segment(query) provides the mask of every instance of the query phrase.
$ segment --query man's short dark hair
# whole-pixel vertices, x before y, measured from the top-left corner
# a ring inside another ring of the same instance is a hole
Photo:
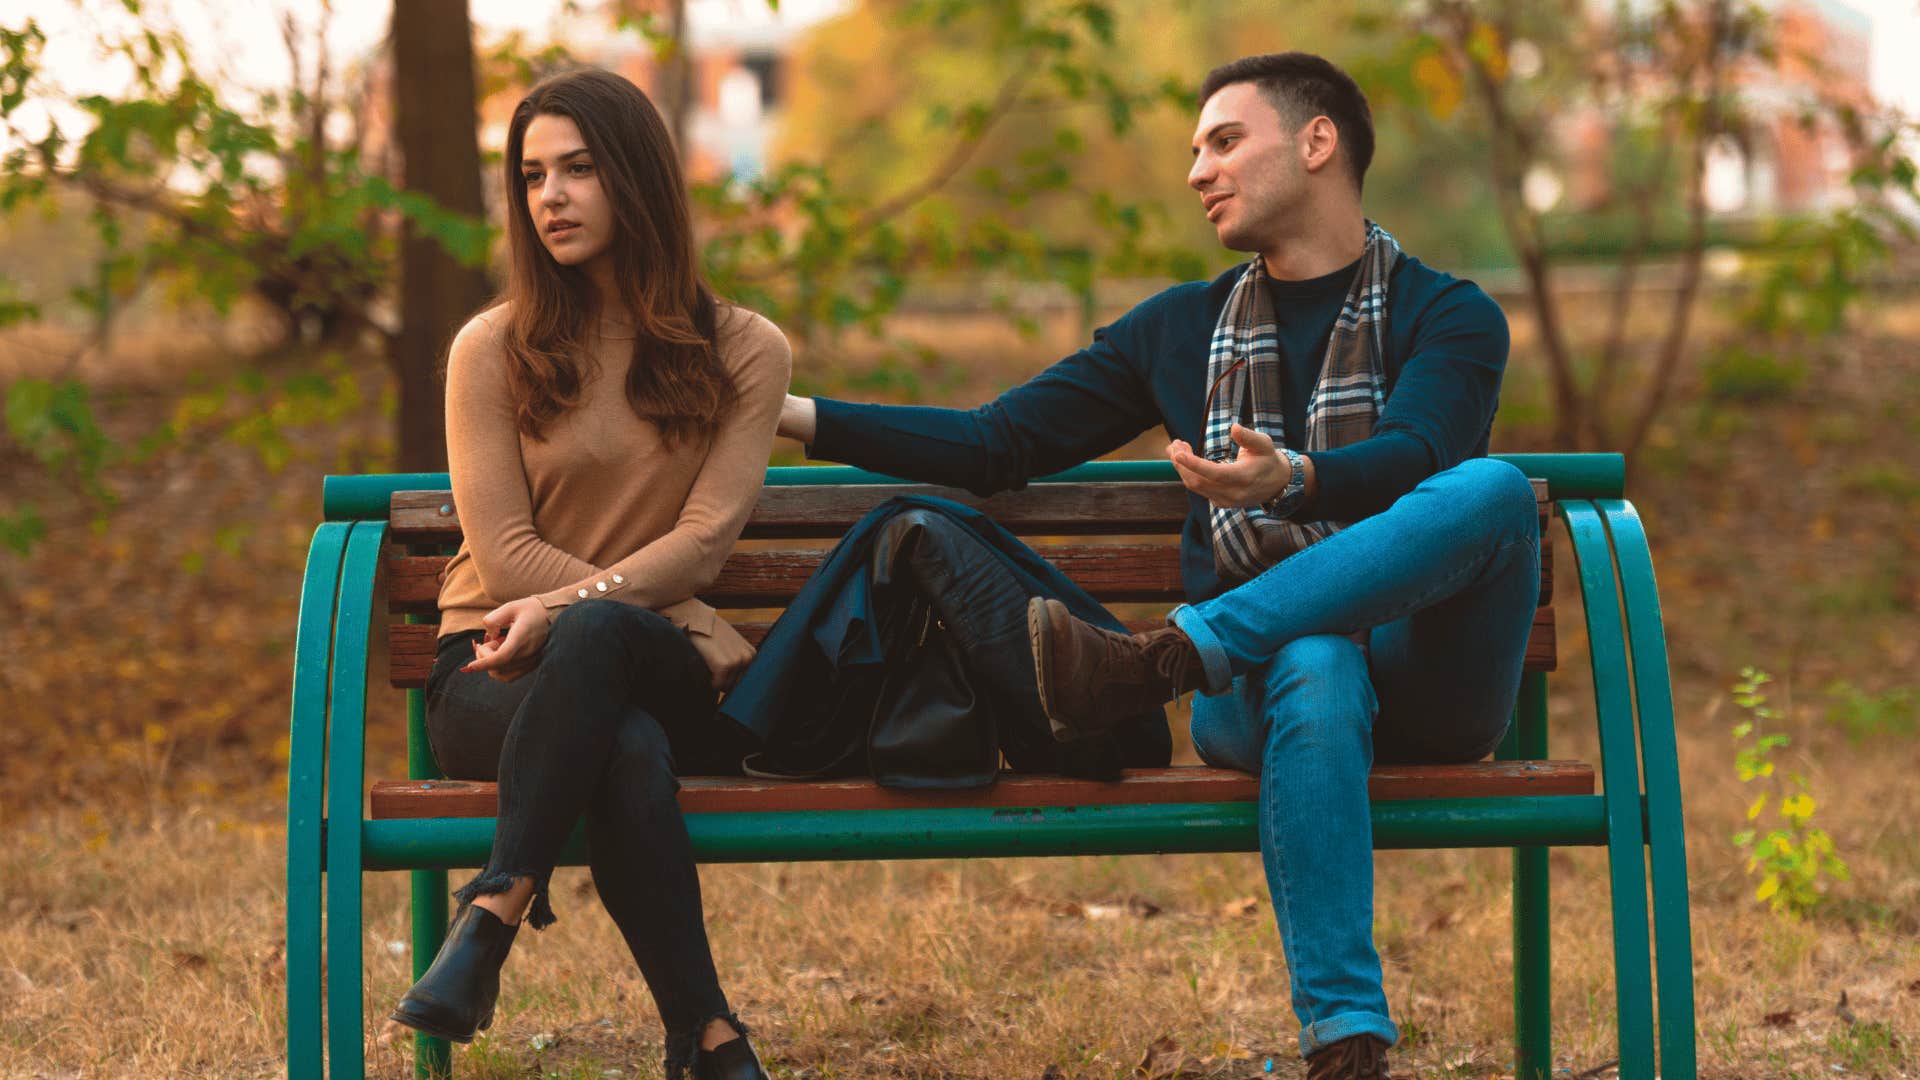
[[[1357,190],[1361,189],[1374,151],[1374,131],[1368,101],[1353,78],[1323,57],[1303,52],[1294,51],[1245,57],[1217,67],[1205,77],[1198,96],[1201,106],[1225,86],[1241,83],[1255,83],[1293,131],[1319,115],[1326,115],[1334,124]]]

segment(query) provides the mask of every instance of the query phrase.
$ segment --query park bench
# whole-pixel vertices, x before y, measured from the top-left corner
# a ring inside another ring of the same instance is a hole
[[[1369,780],[1377,848],[1512,847],[1515,1076],[1551,1076],[1548,849],[1554,845],[1608,848],[1621,1078],[1695,1076],[1690,927],[1673,713],[1661,619],[1645,534],[1624,493],[1624,461],[1615,454],[1506,455],[1536,481],[1544,531],[1556,515],[1572,545],[1586,628],[1598,733],[1598,764],[1547,758],[1547,674],[1556,669],[1551,543],[1542,542],[1543,587],[1514,727],[1493,760],[1456,766],[1378,766]],[[460,533],[445,474],[329,476],[303,584],[295,650],[288,801],[287,1050],[291,1077],[358,1076],[365,1070],[362,874],[411,870],[413,963],[416,977],[436,953],[449,919],[447,870],[482,865],[493,833],[494,785],[441,779],[426,741],[422,687],[435,653],[437,577]],[[987,790],[905,792],[856,781],[777,782],[720,778],[688,778],[680,797],[698,859],[716,862],[1257,851],[1252,776],[1198,766],[1134,771],[1111,783],[1046,776],[1008,776]],[[705,599],[722,610],[776,609],[795,594],[825,552],[789,542],[835,537],[885,497],[908,491],[938,493],[981,508],[1021,535],[1102,601],[1172,604],[1182,598],[1174,537],[1188,506],[1167,462],[1098,462],[986,500],[845,468],[773,468],[743,538]],[[406,690],[409,777],[367,783],[364,723],[370,662],[384,648],[391,685]],[[449,1071],[448,1045],[419,1036],[415,1069],[421,1076]],[[740,620],[745,636],[757,641],[767,624]],[[565,861],[584,861],[577,833]]]

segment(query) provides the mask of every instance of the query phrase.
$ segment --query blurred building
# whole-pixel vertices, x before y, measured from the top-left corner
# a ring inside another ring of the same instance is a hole
[[[1873,20],[1841,0],[1775,0],[1763,3],[1777,47],[1769,57],[1748,56],[1732,71],[1730,82],[1745,123],[1707,149],[1705,192],[1710,211],[1722,217],[1754,217],[1817,212],[1849,204],[1853,197],[1847,180],[1855,161],[1847,137],[1832,118],[1836,106],[1851,107],[1864,117],[1874,110],[1870,79]],[[1613,197],[1613,122],[1600,105],[1568,116],[1555,133],[1568,163],[1564,185],[1543,178],[1535,189],[1541,202],[1553,203],[1563,194],[1571,209],[1593,210]]]
[[[764,0],[687,0],[685,47],[692,89],[683,122],[686,145],[682,155],[691,180],[708,180],[727,174],[750,178],[763,171],[786,103],[791,55],[807,28],[846,9],[852,0],[784,0],[775,9]],[[665,109],[673,99],[665,84],[670,71],[652,42],[635,30],[616,30],[618,0],[586,5],[556,21],[553,37],[580,60],[623,74]],[[497,151],[504,146],[506,127],[520,87],[493,96],[482,105],[482,148]],[[667,8],[667,3],[624,5],[648,12]]]

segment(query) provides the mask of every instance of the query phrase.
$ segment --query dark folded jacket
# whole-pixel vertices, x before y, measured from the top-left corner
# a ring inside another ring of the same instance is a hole
[[[1108,777],[1121,768],[1165,767],[1171,758],[1171,739],[1163,711],[1155,708],[1122,719],[1109,734],[1065,744],[1054,742],[1040,708],[1025,627],[1025,600],[1036,595],[1060,599],[1079,617],[1112,630],[1125,630],[1121,623],[1087,593],[987,515],[952,501],[929,496],[898,496],[881,504],[857,523],[827,557],[770,630],[755,659],[719,711],[755,736],[762,745],[762,761],[780,772],[806,773],[847,758],[846,748],[865,737],[884,657],[906,575],[891,575],[876,583],[874,547],[890,521],[909,513],[951,575],[946,590],[929,599],[966,659],[970,680],[994,694],[1001,747],[1013,769]]]

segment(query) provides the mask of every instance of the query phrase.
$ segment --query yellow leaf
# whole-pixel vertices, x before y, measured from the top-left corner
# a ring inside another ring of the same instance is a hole
[[[1756,901],[1766,901],[1773,897],[1780,889],[1780,882],[1777,876],[1769,875],[1762,882],[1756,891],[1755,897]]]
[[[1750,805],[1747,811],[1746,816],[1749,821],[1757,819],[1769,798],[1767,794],[1762,794]]]
[[[1491,24],[1480,24],[1474,31],[1468,43],[1468,51],[1485,69],[1495,84],[1505,81],[1508,68],[1507,52],[1497,30]]]
[[[1461,80],[1447,63],[1437,54],[1429,53],[1416,60],[1412,68],[1413,79],[1422,92],[1430,114],[1441,120],[1448,119],[1459,106],[1463,95]]]

